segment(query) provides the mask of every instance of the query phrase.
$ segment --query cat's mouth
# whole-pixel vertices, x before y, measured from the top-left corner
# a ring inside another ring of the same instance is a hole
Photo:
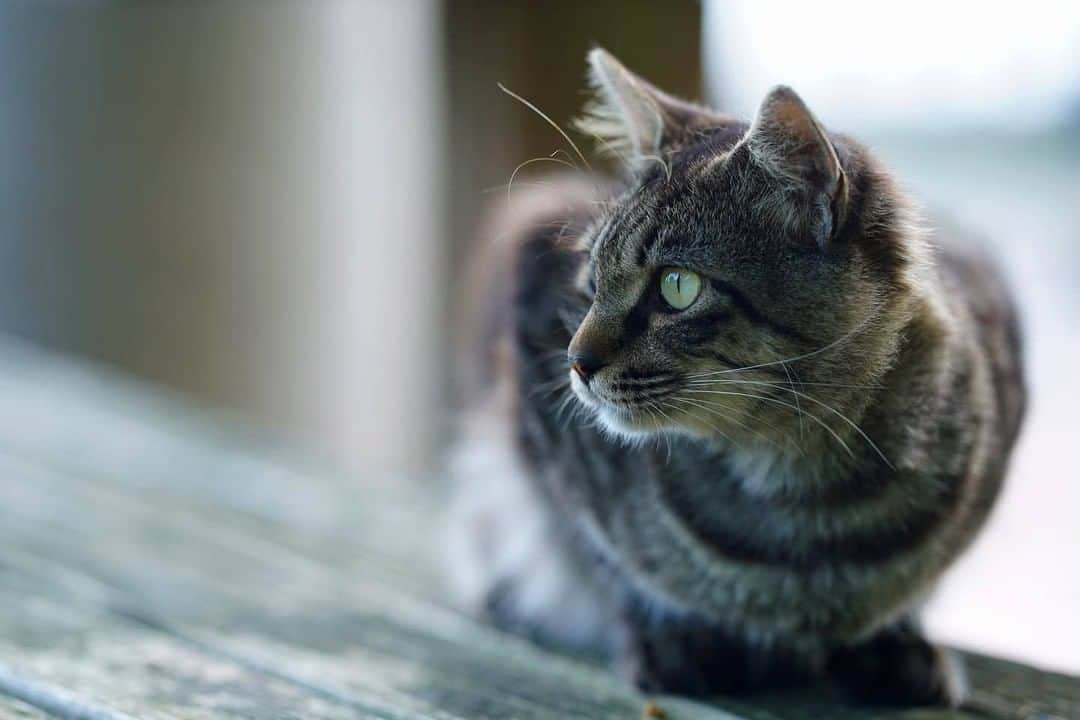
[[[571,373],[571,386],[576,396],[581,403],[594,412],[597,418],[605,428],[617,434],[635,437],[651,434],[663,429],[669,425],[655,410],[656,406],[610,397],[602,386],[594,387],[595,383],[584,383],[575,373]]]

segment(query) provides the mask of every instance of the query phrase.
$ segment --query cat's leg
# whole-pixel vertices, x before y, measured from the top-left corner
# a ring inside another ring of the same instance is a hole
[[[963,675],[959,660],[951,652],[930,643],[922,634],[914,620],[905,619],[878,632],[861,643],[835,650],[829,660],[828,668],[830,675],[859,700],[867,703],[886,705],[959,705],[963,694]]]
[[[507,425],[492,413],[479,413],[468,419],[467,433],[458,447],[451,469],[456,481],[454,499],[442,544],[449,580],[457,605],[499,627],[547,644],[577,651],[605,655],[612,649],[612,606],[583,561],[572,554],[565,532],[512,446]]]
[[[804,683],[812,676],[810,661],[793,651],[756,646],[700,616],[682,616],[647,620],[636,614],[624,614],[617,646],[616,668],[627,680],[645,692],[666,692],[698,697],[795,686]]]

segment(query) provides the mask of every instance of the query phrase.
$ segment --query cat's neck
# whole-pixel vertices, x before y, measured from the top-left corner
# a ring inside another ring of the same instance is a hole
[[[934,297],[918,301],[906,324],[897,332],[898,342],[892,357],[872,386],[863,391],[863,402],[857,412],[849,404],[845,415],[806,403],[805,410],[815,412],[830,428],[803,419],[789,430],[791,441],[783,445],[758,439],[736,442],[730,439],[701,440],[703,453],[717,473],[722,473],[745,491],[758,496],[811,496],[827,491],[830,486],[849,481],[853,475],[889,475],[898,471],[913,456],[921,456],[925,448],[917,446],[929,442],[924,433],[911,432],[918,424],[910,416],[926,397],[942,397],[944,380],[954,372],[960,355],[947,308]]]

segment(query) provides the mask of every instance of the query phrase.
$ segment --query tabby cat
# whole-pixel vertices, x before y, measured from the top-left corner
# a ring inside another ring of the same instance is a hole
[[[750,123],[668,96],[597,48],[588,56],[595,99],[578,125],[621,159],[623,181],[572,175],[514,194],[478,275],[480,329],[471,341],[472,399],[455,467],[460,482],[453,519],[451,578],[465,603],[494,622],[549,643],[607,652],[627,678],[643,689],[701,695],[829,678],[865,701],[892,704],[956,704],[962,693],[957,663],[920,634],[919,606],[984,523],[1001,486],[1025,404],[1017,316],[999,273],[976,246],[930,234],[884,167],[857,140],[825,130],[791,88],[773,88]]]

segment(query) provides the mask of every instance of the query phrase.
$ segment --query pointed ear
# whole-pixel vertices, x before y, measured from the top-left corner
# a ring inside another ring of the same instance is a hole
[[[770,91],[763,101],[747,136],[747,144],[756,162],[773,176],[811,194],[814,213],[820,222],[815,230],[819,243],[824,244],[842,221],[847,202],[847,179],[836,150],[826,133],[798,95],[790,87],[778,86]]]
[[[603,48],[595,48],[588,53],[588,77],[594,98],[587,104],[584,116],[575,122],[577,129],[597,139],[601,145],[601,149],[622,158],[635,170],[653,160],[662,160],[665,149],[683,134],[696,115],[705,115],[704,110],[669,96],[630,71]]]

